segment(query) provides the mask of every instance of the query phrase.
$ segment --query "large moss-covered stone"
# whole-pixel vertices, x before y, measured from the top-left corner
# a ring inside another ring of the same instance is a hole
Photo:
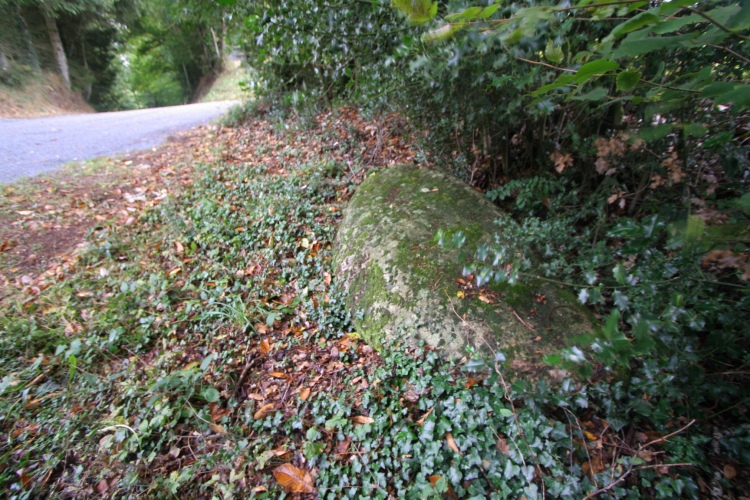
[[[531,360],[573,335],[591,331],[591,325],[586,313],[576,304],[572,295],[546,283],[526,283],[514,286],[494,287],[494,293],[464,293],[459,282],[464,265],[471,260],[477,245],[493,243],[497,227],[493,221],[506,216],[480,194],[459,180],[437,170],[402,165],[390,167],[369,176],[357,190],[347,209],[336,239],[334,262],[339,281],[347,292],[347,304],[353,313],[357,330],[368,341],[376,345],[399,332],[408,332],[414,339],[421,338],[451,358],[462,356],[467,343],[479,349],[487,347],[513,353],[516,361]],[[436,244],[435,235],[439,228],[450,234],[463,231],[467,243],[459,249],[447,249]]]

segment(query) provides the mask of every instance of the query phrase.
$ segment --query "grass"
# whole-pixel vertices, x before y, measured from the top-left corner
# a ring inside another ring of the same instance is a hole
[[[249,96],[247,91],[243,90],[243,86],[248,84],[251,77],[250,73],[245,66],[241,65],[238,61],[227,61],[227,67],[217,78],[213,83],[209,91],[200,100],[200,102],[209,102],[229,100],[239,100],[248,99]]]

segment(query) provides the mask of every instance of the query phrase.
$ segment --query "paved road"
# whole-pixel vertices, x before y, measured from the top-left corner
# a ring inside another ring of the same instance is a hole
[[[234,101],[216,102],[140,110],[27,119],[0,119],[0,182],[10,182],[24,176],[30,176],[55,169],[68,162],[121,153],[153,147],[175,132],[205,123],[223,114]]]

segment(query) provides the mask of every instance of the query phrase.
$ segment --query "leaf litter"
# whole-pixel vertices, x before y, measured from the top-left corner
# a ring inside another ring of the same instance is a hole
[[[455,460],[471,460],[473,436],[460,425],[447,425],[444,414],[462,400],[436,401],[431,386],[418,387],[353,333],[347,333],[330,261],[332,241],[341,212],[354,189],[373,168],[415,160],[401,120],[393,115],[367,122],[351,107],[316,115],[313,127],[280,131],[270,120],[256,119],[239,128],[204,127],[183,135],[157,149],[103,162],[104,170],[68,178],[40,177],[20,186],[4,186],[0,212],[0,263],[3,366],[0,370],[0,482],[6,490],[73,498],[91,496],[117,497],[130,494],[195,496],[219,486],[226,492],[261,495],[282,490],[297,496],[332,494],[399,496],[402,491],[382,482],[362,488],[352,476],[335,490],[321,485],[321,452],[345,469],[377,476],[368,466],[383,446],[404,465],[423,466],[411,443],[433,440]],[[666,436],[646,430],[623,437],[592,410],[579,416],[560,414],[572,439],[562,446],[577,450],[576,464],[593,480],[623,456],[633,456],[660,475],[670,472],[660,445],[692,424],[675,420],[675,432]],[[454,499],[472,489],[472,481],[458,477],[452,467],[446,474],[410,475],[417,488],[432,488]],[[525,436],[508,432],[490,434],[491,447],[507,467],[499,473],[510,479],[522,473],[511,462]],[[444,375],[465,398],[484,389],[488,373],[479,371],[469,377],[455,366]],[[522,411],[508,395],[495,397],[499,418],[517,418]],[[491,304],[497,299],[491,290],[462,282],[465,295]],[[409,349],[394,355],[423,364],[435,354]],[[727,462],[722,472],[731,481],[742,473]],[[390,417],[373,416],[373,394]],[[375,427],[384,434],[365,444],[361,438]],[[492,460],[479,460],[480,477],[491,472]],[[541,470],[525,469],[532,481],[540,481]],[[383,367],[393,367],[393,377],[384,383]],[[63,244],[46,248],[44,242],[57,237]]]
[[[379,355],[355,336],[331,337],[319,323],[334,295],[330,251],[337,221],[352,190],[374,167],[414,160],[406,138],[386,130],[403,128],[394,115],[369,124],[351,107],[317,115],[317,126],[308,132],[279,133],[271,123],[258,119],[240,128],[201,127],[155,149],[120,158],[99,160],[92,173],[38,177],[19,185],[2,186],[0,244],[0,279],[4,285],[0,305],[9,321],[3,347],[13,350],[18,360],[2,370],[1,406],[12,411],[0,422],[2,441],[14,444],[0,464],[0,485],[38,493],[56,491],[61,497],[117,496],[136,483],[150,491],[169,491],[219,481],[258,493],[270,488],[271,472],[279,487],[296,494],[314,494],[314,474],[299,451],[305,433],[281,431],[282,422],[303,419],[305,429],[313,425],[309,404],[324,395],[339,396],[349,389],[347,378],[380,365]],[[296,196],[306,196],[313,181],[325,184],[312,213],[287,218],[294,199],[278,199],[260,214],[252,215],[258,198],[274,194],[245,190],[252,178],[281,194],[288,179],[296,180]],[[189,237],[193,226],[203,221],[179,200],[192,194],[199,205],[208,200],[227,209],[229,230],[218,224],[205,235],[222,234],[208,243]],[[58,426],[75,430],[71,439],[90,428],[98,437],[66,450],[41,435],[56,435]],[[31,322],[50,335],[20,350],[10,342]],[[233,269],[217,271],[212,247],[236,250]],[[287,268],[302,264],[320,269],[300,287]],[[234,234],[260,237],[239,251]],[[291,242],[277,230],[283,216],[290,225]],[[372,425],[372,418],[362,413],[351,418],[355,425]],[[201,466],[215,457],[232,457],[226,465]],[[324,431],[321,440],[336,448],[336,434]],[[203,310],[219,304],[209,322]],[[317,225],[332,228],[325,234],[315,234]],[[262,460],[252,459],[250,448],[260,453]],[[25,385],[31,392],[13,391]],[[324,175],[314,173],[323,164]]]

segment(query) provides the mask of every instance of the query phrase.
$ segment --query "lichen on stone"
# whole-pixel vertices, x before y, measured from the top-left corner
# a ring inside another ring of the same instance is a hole
[[[334,261],[338,281],[347,293],[347,303],[355,320],[355,326],[365,339],[377,347],[397,332],[408,331],[414,340],[421,339],[451,358],[462,357],[468,344],[478,349],[502,350],[527,359],[537,359],[552,346],[561,346],[570,336],[591,332],[591,324],[586,313],[566,294],[547,284],[531,282],[512,288],[498,288],[500,299],[490,305],[476,299],[461,299],[457,281],[465,264],[469,262],[477,245],[493,243],[496,230],[495,220],[506,216],[479,193],[452,176],[434,169],[420,169],[406,164],[389,167],[369,176],[356,192],[347,208],[336,238]],[[467,238],[464,247],[451,249],[438,246],[434,237],[439,229],[449,232],[463,231]],[[537,300],[540,295],[545,298],[544,304]]]

